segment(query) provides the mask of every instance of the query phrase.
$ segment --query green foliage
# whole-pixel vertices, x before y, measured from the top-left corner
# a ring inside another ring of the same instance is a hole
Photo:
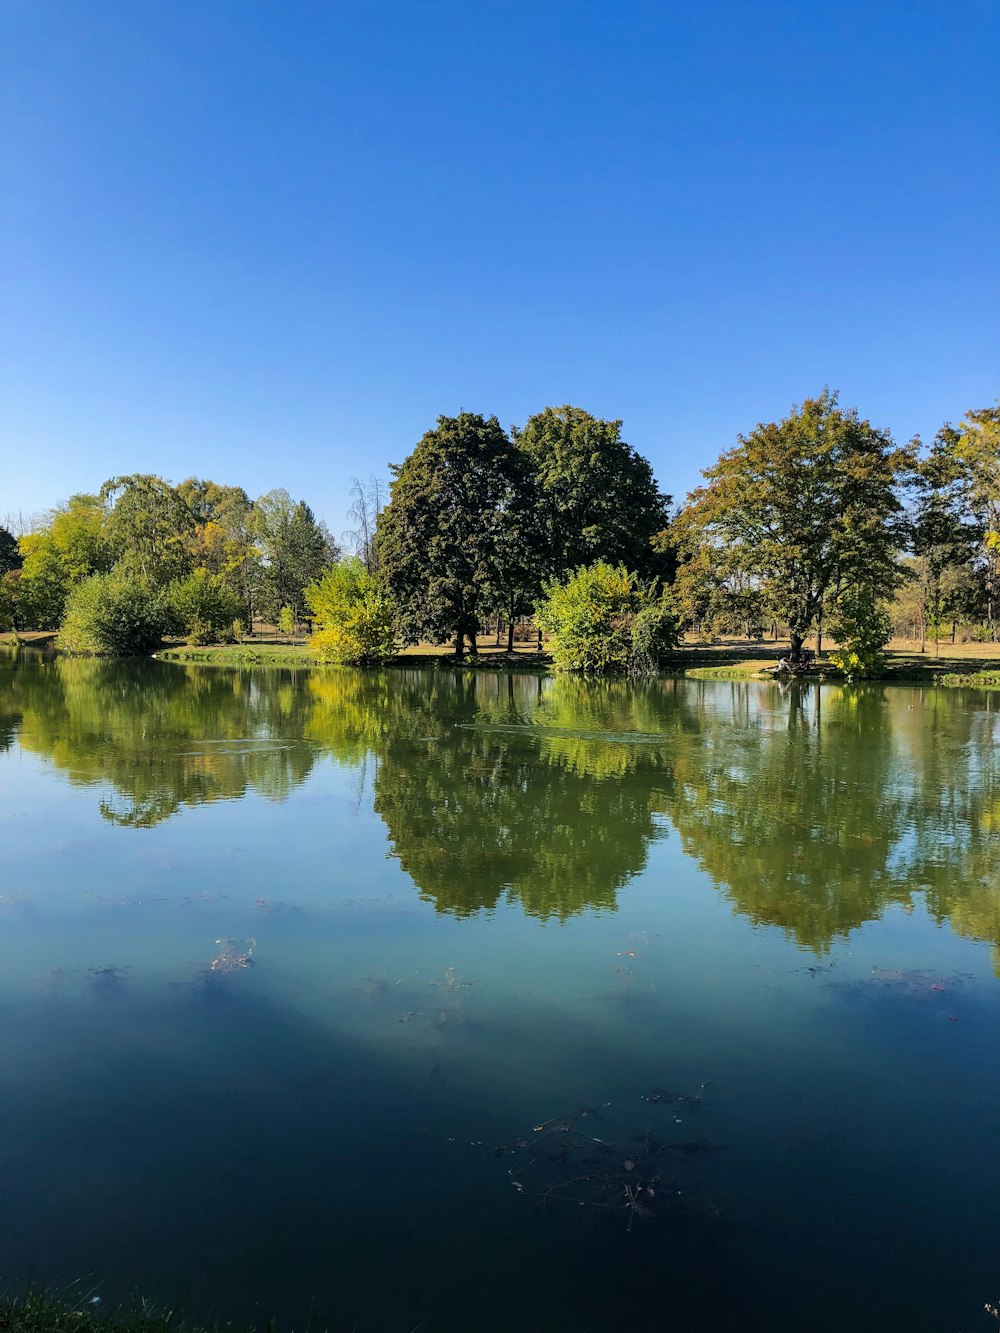
[[[670,499],[659,491],[650,464],[621,438],[622,421],[603,421],[579,408],[567,405],[547,408],[530,418],[523,429],[513,431],[517,444],[531,460],[540,494],[535,521],[544,533],[546,573],[557,578],[569,569],[599,561],[623,565],[649,575],[665,575],[670,553],[661,545],[657,553],[652,540],[667,527]]]
[[[667,592],[657,593],[655,583],[648,586],[624,567],[601,561],[589,566],[581,566],[564,580],[550,582],[535,615],[540,626],[551,634],[550,651],[557,670],[597,674],[649,674],[659,669],[663,656],[675,646],[678,637],[677,624]]]
[[[304,591],[339,554],[336,545],[315,518],[311,509],[303,501],[293,502],[287,491],[276,489],[259,498],[253,507],[252,529],[263,555],[259,584],[259,605],[266,618],[277,620],[283,607],[290,607],[296,620],[306,614]]]
[[[57,647],[71,654],[109,656],[131,656],[145,653],[158,645],[169,623],[169,611],[161,591],[144,581],[115,572],[110,574],[95,574],[76,585],[69,594],[64,619],[57,638]]]
[[[849,681],[870,678],[879,674],[885,663],[884,648],[892,635],[892,619],[871,588],[862,586],[847,590],[841,595],[830,630],[839,647],[828,655],[830,660]]]
[[[969,411],[956,430],[946,425],[939,434],[943,450],[958,466],[964,501],[979,536],[978,558],[985,614],[994,638],[1000,633],[1000,404],[991,408]]]
[[[288,637],[294,635],[296,624],[296,618],[294,610],[290,605],[281,606],[277,619],[278,627],[281,633]]]
[[[44,527],[23,537],[19,544],[23,578],[20,590],[20,613],[23,626],[42,629],[54,628],[61,620],[68,592],[76,583],[94,573],[107,571],[111,565],[111,552],[106,531],[107,510],[99,496],[81,494],[72,496],[66,503],[51,512]]]
[[[854,411],[840,410],[834,393],[825,391],[779,422],[762,424],[704,473],[708,483],[694,491],[675,526],[685,559],[678,573],[679,594],[690,606],[700,579],[759,588],[762,607],[790,628],[793,660],[801,653],[802,640],[846,590],[861,581],[880,597],[889,597],[906,576],[898,557],[907,540],[907,526],[895,488],[915,466],[914,449],[896,449],[888,433],[876,429]]]
[[[305,590],[306,600],[320,628],[309,641],[310,653],[316,660],[340,664],[371,665],[386,661],[395,654],[394,605],[382,578],[367,569],[363,559],[356,556],[344,560],[326,570],[320,580]]]
[[[220,574],[210,574],[205,568],[198,568],[185,578],[169,585],[165,598],[170,613],[171,629],[186,636],[190,643],[199,645],[231,639],[233,622],[239,615],[241,607],[239,597]]]
[[[21,571],[15,568],[0,575],[0,632],[5,632],[21,628]]]
[[[441,642],[453,636],[460,656],[467,636],[474,647],[479,624],[491,611],[502,607],[512,619],[522,612],[538,590],[541,568],[532,525],[533,480],[526,453],[515,447],[496,419],[465,413],[454,418],[440,417],[436,428],[428,432],[401,466],[394,468],[390,502],[378,518],[375,547],[378,565],[398,609],[400,631],[405,640]]]
[[[112,505],[107,520],[107,534],[118,571],[130,578],[160,587],[187,575],[193,565],[186,543],[195,528],[195,516],[177,490],[162,478],[151,474],[133,474],[109,479],[101,488],[101,498]]]
[[[0,526],[0,576],[21,569],[22,559],[17,540],[6,528]]]
[[[58,626],[63,614],[67,596],[72,584],[68,576],[65,561],[50,532],[44,531],[27,535],[21,539],[20,546],[23,557],[20,590],[22,626],[37,629],[50,629]]]

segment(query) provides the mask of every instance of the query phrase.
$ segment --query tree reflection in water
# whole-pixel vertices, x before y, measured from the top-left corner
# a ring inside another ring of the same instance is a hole
[[[439,912],[465,916],[509,902],[542,920],[615,909],[619,892],[645,868],[650,843],[670,824],[684,848],[740,913],[756,924],[775,926],[817,953],[896,903],[908,907],[919,897],[936,920],[994,944],[1000,963],[1000,891],[995,870],[1000,832],[1000,790],[994,760],[998,720],[991,695],[926,689],[665,681],[628,685],[489,673],[238,670],[60,659],[40,664],[22,655],[0,660],[0,740],[48,759],[75,785],[97,787],[101,816],[124,827],[151,827],[188,806],[258,794],[282,802],[306,779],[321,756],[372,775],[373,802],[402,868]]]

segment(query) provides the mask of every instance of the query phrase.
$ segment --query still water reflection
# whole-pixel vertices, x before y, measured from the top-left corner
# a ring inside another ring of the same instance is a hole
[[[636,687],[485,673],[233,671],[157,664],[42,660],[0,658],[0,791],[4,868],[0,896],[0,1114],[0,1264],[14,1278],[35,1265],[54,1282],[98,1274],[111,1294],[135,1288],[229,1316],[266,1309],[293,1320],[315,1299],[331,1326],[362,1330],[815,1328],[968,1329],[1000,1291],[997,1262],[1000,968],[999,796],[994,696],[946,691],[662,681]]]

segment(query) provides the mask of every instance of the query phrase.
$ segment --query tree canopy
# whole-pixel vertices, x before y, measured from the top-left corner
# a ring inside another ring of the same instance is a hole
[[[378,565],[398,606],[400,632],[409,642],[425,638],[438,643],[454,637],[457,655],[461,655],[466,637],[474,650],[479,623],[496,607],[526,605],[540,581],[531,526],[531,475],[525,458],[494,418],[464,412],[455,418],[441,416],[435,429],[427,432],[404,463],[394,467],[389,503],[379,516],[375,543]]]
[[[649,463],[621,438],[622,422],[598,419],[577,406],[548,407],[529,418],[525,426],[512,432],[517,443],[531,461],[539,492],[537,521],[543,530],[546,573],[551,576],[600,560],[644,574],[664,574],[664,558],[652,546],[653,539],[667,527],[671,499],[660,491]]]
[[[914,450],[897,448],[889,434],[837,405],[837,395],[826,390],[777,422],[760,424],[705,472],[706,484],[692,492],[675,528],[687,561],[678,574],[680,585],[708,578],[750,581],[770,614],[789,626],[793,660],[801,655],[803,638],[835,611],[839,597],[848,589],[864,588],[873,599],[888,597],[907,576],[899,558],[907,543],[907,522],[896,486],[914,468]]]

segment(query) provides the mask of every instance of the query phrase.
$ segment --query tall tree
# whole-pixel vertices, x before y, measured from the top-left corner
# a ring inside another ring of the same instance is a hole
[[[462,657],[466,637],[474,651],[479,624],[490,612],[503,607],[510,615],[537,591],[539,574],[531,500],[532,475],[524,454],[516,448],[495,418],[465,412],[456,417],[439,417],[436,428],[427,432],[403,464],[394,467],[389,502],[378,520],[375,548],[379,567],[400,609],[400,631],[411,643],[424,638],[438,643],[454,637],[456,656]]]
[[[653,550],[652,540],[668,526],[670,499],[659,490],[650,464],[621,438],[622,421],[604,421],[575,406],[549,407],[531,417],[522,429],[513,428],[512,435],[534,465],[540,492],[538,519],[545,532],[547,574],[558,576],[572,568],[602,560],[646,575],[666,575],[667,552]]]
[[[22,537],[19,546],[24,561],[19,592],[22,624],[39,628],[52,628],[60,623],[68,595],[74,586],[89,575],[110,570],[113,556],[107,529],[107,507],[98,495],[77,494],[49,513],[36,530]]]
[[[17,540],[6,528],[0,526],[0,575],[19,570],[22,564],[22,559]]]
[[[966,586],[965,574],[982,537],[981,529],[972,519],[967,507],[968,473],[957,453],[958,432],[946,424],[938,433],[927,455],[918,461],[915,472],[917,495],[913,516],[911,542],[914,558],[910,563],[920,594],[921,652],[928,628],[937,644],[944,619],[950,613],[959,614]]]
[[[693,492],[675,527],[688,550],[704,552],[730,574],[743,570],[757,580],[767,604],[790,631],[792,661],[801,661],[803,638],[833,612],[843,591],[863,588],[872,599],[889,596],[906,575],[898,557],[906,542],[907,528],[896,486],[914,467],[914,450],[897,448],[888,433],[861,419],[855,410],[839,409],[836,394],[826,390],[778,422],[760,424],[704,473],[707,483]]]
[[[107,522],[107,535],[120,573],[127,577],[142,579],[158,587],[189,573],[192,563],[186,544],[195,526],[195,517],[185,499],[163,478],[150,474],[132,474],[113,478],[104,483],[100,495],[111,507]]]
[[[242,487],[224,486],[211,481],[191,477],[180,483],[176,489],[194,514],[195,524],[186,542],[194,567],[222,577],[241,603],[243,620],[248,627],[252,625],[255,598],[260,586],[260,550],[255,543],[253,524],[253,505]]]
[[[969,508],[982,533],[980,557],[983,572],[987,621],[995,639],[1000,619],[1000,405],[968,412],[956,431],[946,426],[941,434],[947,434],[948,448],[964,469]]]
[[[310,507],[303,501],[294,502],[286,490],[278,488],[259,498],[254,505],[254,530],[263,552],[263,566],[261,574],[260,603],[263,613],[276,622],[282,608],[290,607],[296,619],[302,618],[307,610],[303,590],[319,577],[324,569],[336,559],[337,549],[324,526],[318,523]]]

